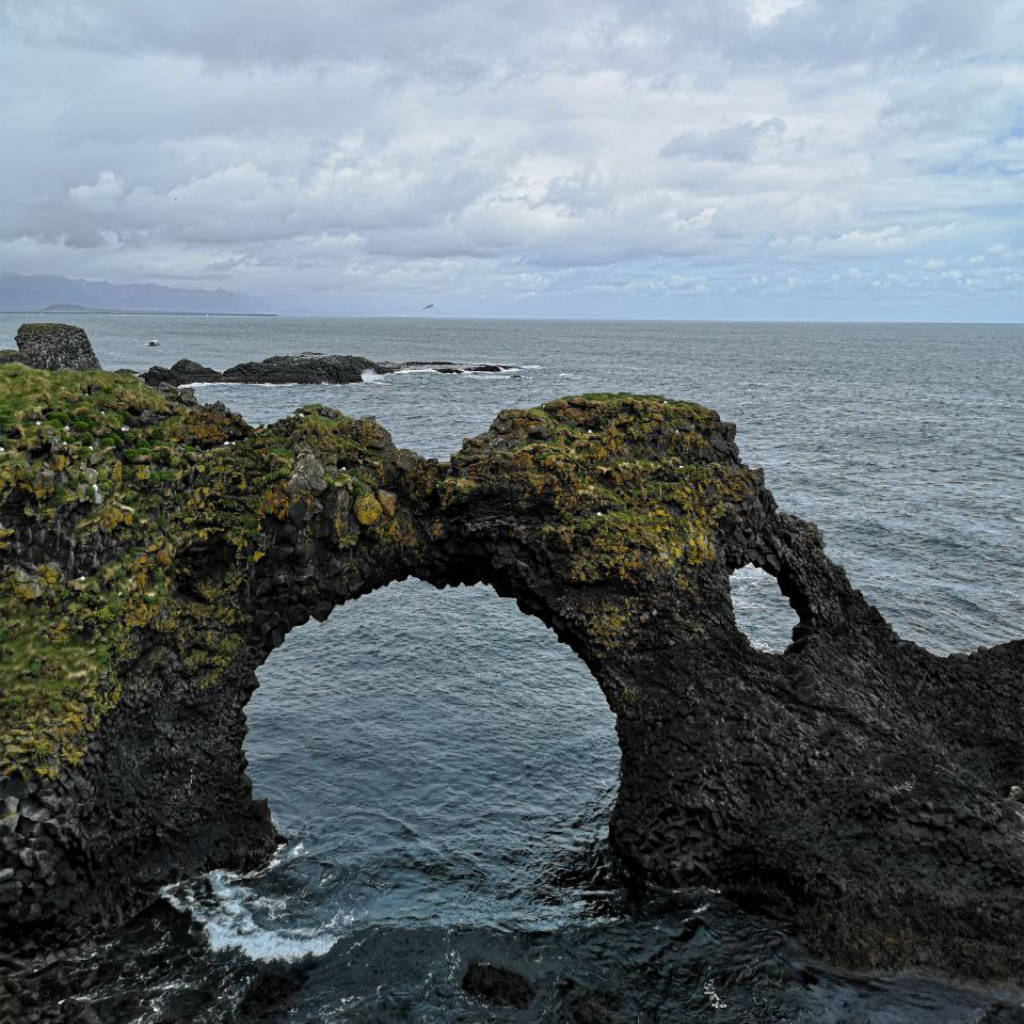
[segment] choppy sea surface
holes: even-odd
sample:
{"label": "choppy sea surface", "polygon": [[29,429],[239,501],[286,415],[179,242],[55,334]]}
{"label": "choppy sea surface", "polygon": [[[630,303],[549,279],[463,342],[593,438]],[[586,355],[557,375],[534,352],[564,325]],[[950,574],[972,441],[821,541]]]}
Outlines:
{"label": "choppy sea surface", "polygon": [[[854,976],[811,959],[779,924],[743,912],[710,890],[629,894],[619,884],[606,850],[606,829],[617,786],[618,755],[612,715],[589,671],[547,629],[483,586],[442,591],[406,580],[336,610],[326,623],[298,627],[264,665],[249,708],[246,749],[256,796],[267,796],[284,843],[270,867],[250,875],[217,872],[168,889],[161,903],[104,943],[81,949],[54,967],[104,1022],[232,1021],[249,1010],[253,978],[270,973],[294,991],[267,1019],[300,1022],[597,1021],[746,1024],[976,1024],[996,1000],[1021,1003],[1021,992],[975,989],[921,976]],[[274,354],[311,350],[398,361],[437,359],[515,364],[516,370],[487,374],[402,373],[342,386],[213,385],[195,389],[202,401],[222,401],[254,423],[269,422],[308,402],[332,405],[352,416],[375,416],[399,445],[442,459],[489,425],[498,410],[588,391],[647,392],[702,402],[736,424],[745,461],[762,467],[781,507],[820,524],[830,554],[903,635],[940,654],[1006,641],[1024,633],[1024,330],[1021,326],[685,323],[58,315],[87,329],[104,367],[138,369],[187,357],[218,368]],[[732,580],[737,617],[758,646],[783,648],[793,619],[769,577],[743,570]],[[514,969],[531,979],[537,994],[527,1011],[489,1006],[462,993],[460,980],[474,958]],[[10,347],[17,323],[38,317],[0,316],[0,347]]]}

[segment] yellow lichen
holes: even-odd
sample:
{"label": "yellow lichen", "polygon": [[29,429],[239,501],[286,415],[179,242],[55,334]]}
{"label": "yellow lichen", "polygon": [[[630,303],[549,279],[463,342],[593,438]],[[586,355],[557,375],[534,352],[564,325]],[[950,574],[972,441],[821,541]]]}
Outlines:
{"label": "yellow lichen", "polygon": [[365,526],[369,526],[375,523],[380,517],[383,511],[380,502],[371,494],[366,494],[356,499],[354,507],[355,515],[359,523]]}

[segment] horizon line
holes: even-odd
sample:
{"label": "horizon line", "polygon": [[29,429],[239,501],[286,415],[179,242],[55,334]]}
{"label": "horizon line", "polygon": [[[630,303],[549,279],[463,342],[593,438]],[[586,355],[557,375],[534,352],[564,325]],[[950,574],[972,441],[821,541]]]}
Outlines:
{"label": "horizon line", "polygon": [[885,326],[943,325],[958,326],[994,326],[1017,327],[1024,326],[1024,321],[986,320],[949,320],[871,319],[867,320],[822,318],[797,319],[788,317],[772,318],[706,318],[543,316],[490,316],[468,315],[423,316],[418,314],[387,313],[259,312],[135,310],[8,310],[0,309],[0,316],[41,316],[48,313],[61,313],[85,316],[134,316],[243,317],[291,319],[389,319],[439,321],[626,323],[701,324],[803,324]]}

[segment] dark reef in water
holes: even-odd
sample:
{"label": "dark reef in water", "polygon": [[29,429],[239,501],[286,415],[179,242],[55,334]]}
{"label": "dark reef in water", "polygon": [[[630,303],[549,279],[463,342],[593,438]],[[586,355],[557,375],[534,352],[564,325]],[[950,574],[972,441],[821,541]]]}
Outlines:
{"label": "dark reef in water", "polygon": [[181,359],[168,368],[155,365],[142,375],[144,381],[155,386],[166,384],[177,386],[195,383],[245,383],[268,384],[302,383],[309,384],[347,384],[361,381],[366,370],[382,375],[405,369],[432,369],[439,373],[456,374],[472,372],[498,372],[516,368],[497,364],[469,364],[445,362],[408,362],[402,363],[373,361],[361,356],[339,355],[307,352],[294,355],[273,356],[257,362],[242,363],[220,372],[191,360]]}
{"label": "dark reef in water", "polygon": [[[701,406],[648,396],[588,395],[504,413],[445,464],[397,449],[378,424],[312,405],[266,428],[253,428],[221,406],[199,406],[121,373],[37,371],[14,364],[0,366],[0,656],[3,660],[0,890],[5,944],[25,950],[109,927],[151,900],[160,884],[214,867],[247,868],[266,862],[276,842],[268,806],[252,799],[242,744],[255,669],[295,626],[395,580],[414,575],[439,587],[485,582],[549,625],[587,664],[617,717],[622,777],[609,837],[618,859],[636,877],[667,885],[706,884],[792,921],[809,947],[835,962],[866,968],[932,968],[974,978],[1022,979],[1024,923],[1024,640],[944,659],[900,638],[827,557],[815,526],[778,510],[760,472],[740,462],[732,426]],[[729,573],[748,563],[772,573],[800,619],[783,654],[755,651],[734,622]]]}
{"label": "dark reef in water", "polygon": [[524,976],[507,968],[473,961],[469,965],[462,981],[462,987],[465,992],[497,1005],[510,1006],[523,1009],[529,1006],[535,995],[534,988]]}

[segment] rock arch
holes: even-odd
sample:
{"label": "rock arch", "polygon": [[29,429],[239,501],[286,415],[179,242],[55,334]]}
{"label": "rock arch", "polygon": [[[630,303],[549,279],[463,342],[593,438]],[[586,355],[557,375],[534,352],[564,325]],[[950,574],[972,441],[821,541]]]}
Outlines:
{"label": "rock arch", "polygon": [[735,618],[738,626],[751,644],[761,650],[773,653],[783,653],[793,640],[792,632],[800,623],[792,607],[779,588],[776,579],[762,569],[749,565],[733,571],[730,577],[730,588]]}
{"label": "rock arch", "polygon": [[[334,610],[326,622],[297,627],[257,671],[259,686],[245,708],[248,730],[245,745],[254,792],[268,797],[275,824],[283,832],[347,851],[341,874],[374,877],[386,848],[413,872],[412,888],[443,917],[454,907],[484,909],[494,897],[511,901],[510,914],[530,914],[521,901],[526,892],[549,894],[554,879],[577,878],[585,857],[588,879],[606,846],[607,824],[617,789],[620,756],[614,717],[588,669],[551,631],[485,586],[448,588],[443,591],[410,577]],[[475,881],[440,861],[443,850],[449,850]],[[435,803],[420,788],[426,784],[439,798]],[[364,883],[350,879],[356,892]]]}
{"label": "rock arch", "polygon": [[[2,897],[23,941],[58,939],[118,920],[171,878],[211,867],[256,865],[276,841],[266,806],[252,800],[242,749],[245,703],[255,684],[254,669],[294,626],[394,580],[415,576],[435,585],[484,582],[543,620],[584,659],[615,712],[623,761],[610,841],[626,870],[656,883],[710,885],[792,918],[811,947],[834,960],[864,966],[926,965],[978,976],[1018,976],[1024,969],[1024,852],[1021,805],[1024,641],[944,660],[900,639],[827,558],[816,527],[778,510],[761,474],[740,462],[732,426],[702,407],[650,397],[596,394],[505,413],[445,464],[396,450],[380,426],[312,406],[266,429],[252,429],[221,407],[196,407],[113,374],[60,374],[61,385],[36,385],[21,367],[20,387],[40,386],[47,408],[13,424],[19,469],[2,480],[0,519],[6,531],[4,609],[27,622],[61,611],[69,625],[51,641],[70,660],[85,639],[108,659],[58,706],[33,704],[6,734]],[[728,574],[748,562],[773,574],[800,618],[794,644],[781,656],[763,655],[741,642],[729,598]],[[75,435],[90,436],[113,415],[122,422],[102,461],[90,466]],[[58,430],[62,387],[74,414],[69,431]],[[99,496],[75,489],[97,465]]]}

